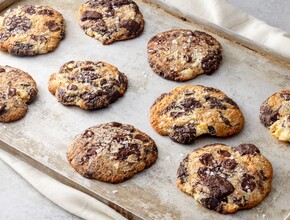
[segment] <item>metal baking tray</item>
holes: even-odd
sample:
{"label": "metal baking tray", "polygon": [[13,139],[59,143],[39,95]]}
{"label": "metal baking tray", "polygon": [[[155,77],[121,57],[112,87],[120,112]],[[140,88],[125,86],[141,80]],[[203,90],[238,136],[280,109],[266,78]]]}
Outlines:
{"label": "metal baking tray", "polygon": [[[195,18],[185,19],[170,14],[178,14],[173,11],[169,14],[155,4],[136,0],[144,16],[146,23],[144,33],[138,38],[105,46],[84,34],[77,22],[77,10],[84,1],[64,0],[38,0],[37,5],[49,5],[61,12],[66,20],[67,26],[66,37],[55,51],[46,55],[41,55],[33,57],[15,57],[0,51],[0,64],[14,66],[30,73],[38,83],[39,95],[36,101],[30,105],[27,115],[20,121],[8,124],[0,124],[0,147],[60,181],[92,196],[115,209],[130,219],[284,219],[290,211],[289,199],[290,193],[290,165],[289,161],[290,153],[289,144],[277,141],[259,121],[259,107],[266,98],[275,92],[284,89],[289,89],[290,77],[290,69],[286,62],[290,60],[280,56],[269,50],[260,47],[225,30]],[[228,138],[200,137],[192,145],[183,145],[172,142],[169,138],[158,135],[151,127],[149,121],[149,109],[153,102],[161,93],[169,91],[175,87],[184,84],[165,80],[153,73],[147,62],[146,46],[148,41],[153,35],[166,30],[182,28],[206,30],[220,41],[224,50],[223,54],[224,60],[218,71],[210,76],[203,75],[185,83],[192,84],[199,84],[219,88],[238,103],[245,117],[245,126],[239,134]],[[240,211],[232,215],[224,215],[208,210],[200,205],[191,197],[180,191],[175,185],[177,169],[180,161],[184,158],[186,154],[201,146],[218,142],[236,146],[241,143],[253,143],[257,145],[265,156],[272,162],[274,173],[272,190],[268,197],[258,206],[250,210]],[[90,126],[110,121],[116,121],[133,125],[150,135],[155,141],[159,150],[159,157],[156,163],[150,168],[136,175],[131,179],[115,185],[84,178],[74,171],[66,160],[66,149],[74,136]],[[75,107],[66,107],[56,101],[55,97],[48,92],[47,85],[50,74],[57,71],[61,65],[70,60],[101,60],[115,65],[129,77],[129,87],[125,96],[105,109],[94,111],[85,111]],[[23,0],[11,6],[11,8],[21,4],[36,4],[31,0]]]}

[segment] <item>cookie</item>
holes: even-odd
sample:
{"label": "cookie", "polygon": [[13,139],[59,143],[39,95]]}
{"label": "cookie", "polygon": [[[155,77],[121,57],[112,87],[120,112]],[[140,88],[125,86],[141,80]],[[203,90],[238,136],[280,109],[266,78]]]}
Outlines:
{"label": "cookie", "polygon": [[283,90],[272,95],[261,105],[260,110],[260,120],[262,124],[270,130],[271,134],[279,140],[287,142],[290,142],[290,90]]}
{"label": "cookie", "polygon": [[90,0],[83,4],[79,10],[79,24],[86,34],[100,41],[103,45],[111,44],[117,41],[125,40],[134,38],[140,35],[144,28],[144,22],[143,17],[137,5],[134,1],[130,0],[113,0],[109,1],[105,0]]}
{"label": "cookie", "polygon": [[211,87],[207,87],[199,85],[185,85],[174,88],[171,92],[162,94],[151,107],[150,112],[150,119],[152,127],[161,135],[169,136],[174,141],[185,144],[188,144],[194,141],[196,137],[206,134],[214,136],[223,137],[229,136],[237,133],[242,129],[244,122],[244,117],[237,104],[220,90]]}
{"label": "cookie", "polygon": [[64,37],[65,33],[65,22],[63,16],[58,12],[48,6],[40,6],[26,5],[24,6],[20,6],[14,9],[9,9],[0,19],[0,50],[6,51],[16,56],[31,56],[39,54],[44,54],[53,51]]}
{"label": "cookie", "polygon": [[38,91],[36,87],[36,83],[31,76],[27,73],[19,69],[13,67],[7,66],[0,66],[0,122],[4,122],[6,123],[15,121],[20,119],[25,116],[28,109],[28,105],[36,98]]}
{"label": "cookie", "polygon": [[157,148],[153,140],[149,136],[130,125],[112,122],[91,127],[86,130],[77,136],[67,150],[67,157],[69,162],[74,169],[84,177],[91,178],[112,183],[118,183],[130,178],[135,174],[151,166],[156,161],[158,154]]}
{"label": "cookie", "polygon": [[180,164],[177,174],[177,186],[184,192],[192,196],[201,204],[207,208],[222,213],[233,213],[240,209],[248,209],[257,205],[267,196],[271,189],[272,173],[272,165],[260,152],[256,146],[252,144],[242,144],[237,147],[233,147],[222,144],[211,144],[200,148],[188,154]]}
{"label": "cookie", "polygon": [[52,74],[49,80],[49,91],[54,95],[55,95],[58,101],[65,105],[75,105],[87,110],[97,109],[107,107],[111,103],[115,102],[119,97],[123,96],[127,88],[128,82],[127,77],[115,67],[107,63],[103,62],[81,61],[71,61],[64,64],[57,73]]}
{"label": "cookie", "polygon": [[163,78],[175,81],[186,81],[194,78],[203,73],[208,75],[212,74],[216,70],[217,70],[222,60],[222,47],[216,39],[206,33],[198,31],[184,30],[172,30],[160,33],[153,37],[148,43],[147,50],[149,63],[154,72]]}

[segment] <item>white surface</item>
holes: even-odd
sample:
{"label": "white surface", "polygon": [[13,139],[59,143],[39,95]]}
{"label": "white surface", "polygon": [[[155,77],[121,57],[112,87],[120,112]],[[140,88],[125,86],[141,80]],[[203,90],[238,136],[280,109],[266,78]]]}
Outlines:
{"label": "white surface", "polygon": [[[59,207],[53,204],[36,191],[4,163],[0,161],[0,167],[1,171],[0,176],[0,218],[3,219],[77,219],[77,218],[59,208]],[[266,21],[270,24],[282,28],[288,28],[288,32],[290,32],[289,27],[289,16],[286,12],[290,6],[290,1],[282,0],[277,1],[254,0],[250,1],[238,0],[228,0],[238,6],[242,6],[242,8],[256,16]]]}

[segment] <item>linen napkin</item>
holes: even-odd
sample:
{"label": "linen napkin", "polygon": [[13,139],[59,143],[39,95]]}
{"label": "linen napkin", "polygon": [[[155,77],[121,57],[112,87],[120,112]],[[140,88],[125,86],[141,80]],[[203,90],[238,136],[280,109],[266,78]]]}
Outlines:
{"label": "linen napkin", "polygon": [[[287,58],[290,58],[290,35],[285,32],[274,27],[272,27],[248,14],[231,5],[225,0],[156,0],[156,2],[179,11],[185,16],[192,17],[198,17],[225,28],[251,40],[263,46],[265,46],[275,51],[279,54]],[[100,220],[105,219],[124,219],[122,216],[112,209],[93,198],[81,192],[63,184],[57,181],[29,165],[24,162],[5,152],[0,149],[0,158],[9,165],[41,193],[49,199],[64,209],[84,219],[96,219]],[[0,8],[1,6],[1,0],[0,1]]]}

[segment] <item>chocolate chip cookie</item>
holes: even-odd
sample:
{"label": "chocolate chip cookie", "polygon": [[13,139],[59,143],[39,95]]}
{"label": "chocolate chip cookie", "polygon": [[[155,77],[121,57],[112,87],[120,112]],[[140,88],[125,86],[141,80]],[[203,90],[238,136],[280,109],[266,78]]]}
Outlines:
{"label": "chocolate chip cookie", "polygon": [[0,50],[7,51],[11,54],[18,56],[31,56],[39,54],[44,54],[53,51],[58,45],[65,35],[65,22],[63,17],[60,13],[48,6],[40,6],[27,5],[23,6],[20,6],[14,9],[9,9],[0,19]]}
{"label": "chocolate chip cookie", "polygon": [[98,40],[106,45],[111,44],[117,41],[125,40],[137,37],[141,34],[144,28],[144,22],[143,17],[137,5],[134,1],[130,0],[90,0],[83,4],[79,10],[79,24],[86,34]]}
{"label": "chocolate chip cookie", "polygon": [[28,105],[36,98],[38,91],[36,87],[36,83],[31,76],[27,73],[19,69],[13,67],[7,66],[0,66],[0,122],[4,122],[6,123],[15,121],[20,119],[25,116],[28,109]]}
{"label": "chocolate chip cookie", "polygon": [[272,95],[264,102],[260,108],[260,120],[262,124],[270,130],[271,134],[279,140],[287,142],[290,142],[290,90],[283,90]]}
{"label": "chocolate chip cookie", "polygon": [[147,50],[149,63],[154,72],[163,78],[175,81],[186,81],[192,79],[201,74],[204,73],[208,75],[212,74],[216,70],[217,70],[222,60],[222,47],[216,39],[206,33],[198,31],[184,30],[172,30],[160,33],[153,37],[148,43]]}
{"label": "chocolate chip cookie", "polygon": [[244,122],[244,117],[238,106],[234,101],[219,90],[211,87],[207,87],[199,85],[185,85],[174,88],[171,92],[162,94],[155,102],[150,109],[150,119],[152,127],[160,134],[168,136],[173,140],[179,143],[188,144],[194,141],[196,137],[206,134],[214,136],[225,137],[235,134],[242,129]]}
{"label": "chocolate chip cookie", "polygon": [[112,122],[91,127],[86,130],[77,136],[67,150],[67,157],[69,162],[74,169],[84,177],[91,178],[112,183],[118,183],[130,178],[135,174],[151,166],[156,160],[158,156],[158,150],[153,140],[149,136],[130,125]]}
{"label": "chocolate chip cookie", "polygon": [[111,103],[115,102],[119,97],[123,96],[127,88],[128,82],[127,77],[115,67],[107,63],[103,62],[81,61],[71,61],[64,64],[57,73],[52,74],[49,80],[49,91],[54,95],[55,95],[58,101],[65,105],[75,105],[87,110],[97,109],[107,107]]}
{"label": "chocolate chip cookie", "polygon": [[267,196],[271,189],[272,173],[272,165],[260,152],[256,146],[252,144],[242,144],[237,147],[233,147],[222,144],[212,144],[198,149],[188,154],[180,164],[177,174],[177,186],[184,192],[194,197],[200,203],[207,208],[222,213],[233,213],[240,209],[248,209],[257,205]]}

